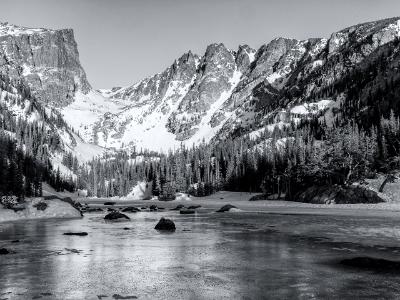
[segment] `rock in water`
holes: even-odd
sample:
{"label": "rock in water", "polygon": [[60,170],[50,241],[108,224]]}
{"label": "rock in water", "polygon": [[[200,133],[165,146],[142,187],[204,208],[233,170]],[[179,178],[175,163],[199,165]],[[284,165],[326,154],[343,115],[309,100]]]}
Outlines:
{"label": "rock in water", "polygon": [[5,255],[10,253],[10,251],[5,248],[0,248],[0,255]]}
{"label": "rock in water", "polygon": [[178,205],[174,208],[170,209],[172,210],[176,210],[174,211],[179,210],[180,210],[185,207],[183,206],[185,205],[180,204]]}
{"label": "rock in water", "polygon": [[114,205],[117,203],[113,202],[105,202],[104,205],[111,206],[109,205]]}
{"label": "rock in water", "polygon": [[150,211],[154,211],[158,210],[158,209],[157,205],[151,205],[150,207]]}
{"label": "rock in water", "polygon": [[137,296],[124,296],[117,294],[115,294],[111,297],[114,299],[118,300],[133,299],[137,299]]}
{"label": "rock in water", "polygon": [[192,205],[194,206],[189,206],[188,209],[194,209],[201,208],[201,205]]}
{"label": "rock in water", "polygon": [[103,210],[102,208],[88,207],[89,208],[85,208],[85,212],[102,212]]}
{"label": "rock in water", "polygon": [[122,212],[138,212],[141,210],[135,207],[127,207],[123,209],[122,208]]}
{"label": "rock in water", "polygon": [[67,235],[71,236],[75,235],[76,236],[86,236],[89,234],[86,232],[65,232],[67,233],[63,233],[63,235]]}
{"label": "rock in water", "polygon": [[349,259],[345,259],[340,262],[343,266],[344,265],[357,268],[370,270],[384,272],[393,272],[400,273],[400,261],[395,261],[383,259],[374,258],[370,257],[356,257]]}
{"label": "rock in water", "polygon": [[238,208],[232,205],[229,204],[225,205],[215,212],[227,212],[231,209],[233,208],[237,209],[235,208]]}
{"label": "rock in water", "polygon": [[173,221],[169,219],[166,219],[162,217],[155,227],[156,230],[167,231],[175,231],[176,229],[175,225]]}
{"label": "rock in water", "polygon": [[195,214],[195,210],[193,209],[181,209],[180,212],[180,214]]}
{"label": "rock in water", "polygon": [[124,214],[121,213],[116,211],[113,211],[111,212],[104,217],[105,220],[113,220],[111,221],[119,220],[123,219],[130,220],[130,218]]}

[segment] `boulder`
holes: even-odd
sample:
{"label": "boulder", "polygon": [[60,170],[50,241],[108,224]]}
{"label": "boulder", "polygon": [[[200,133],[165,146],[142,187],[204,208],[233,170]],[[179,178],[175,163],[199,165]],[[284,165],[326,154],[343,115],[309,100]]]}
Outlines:
{"label": "boulder", "polygon": [[191,209],[181,209],[180,212],[180,214],[195,214],[195,210]]}
{"label": "boulder", "polygon": [[158,210],[158,209],[157,205],[151,205],[150,207],[150,211],[154,211]]}
{"label": "boulder", "polygon": [[138,212],[141,210],[135,207],[125,207],[127,208],[123,208],[122,211],[123,212],[130,212],[135,213],[133,212]]}
{"label": "boulder", "polygon": [[223,206],[218,210],[215,212],[227,212],[231,209],[234,208],[238,208],[232,205],[228,204]]}
{"label": "boulder", "polygon": [[156,230],[167,231],[175,231],[176,229],[175,225],[173,221],[169,219],[166,219],[162,217],[159,221],[155,227]]}
{"label": "boulder", "polygon": [[328,185],[326,186],[313,186],[306,189],[302,191],[295,195],[293,201],[306,203],[319,204],[346,204],[369,203],[377,203],[384,202],[384,200],[378,196],[376,192],[360,186],[350,186]]}
{"label": "boulder", "polygon": [[126,220],[130,220],[130,218],[124,214],[121,213],[116,211],[112,211],[103,218],[106,220],[110,220],[112,221],[126,219]]}
{"label": "boulder", "polygon": [[89,234],[86,232],[66,232],[64,233],[63,234],[63,235],[74,236],[86,236]]}

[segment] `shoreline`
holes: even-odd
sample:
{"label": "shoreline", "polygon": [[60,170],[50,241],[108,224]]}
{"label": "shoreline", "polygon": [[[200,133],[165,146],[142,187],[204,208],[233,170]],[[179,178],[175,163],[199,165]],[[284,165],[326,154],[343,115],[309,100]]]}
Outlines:
{"label": "shoreline", "polygon": [[[370,217],[400,217],[400,203],[394,202],[388,202],[376,204],[313,204],[279,200],[266,200],[248,201],[254,194],[235,192],[220,192],[206,197],[190,197],[191,200],[175,200],[166,202],[157,200],[119,200],[107,198],[79,198],[76,200],[82,204],[87,204],[91,207],[100,207],[105,208],[134,206],[138,207],[154,205],[168,209],[175,208],[178,204],[182,204],[187,207],[193,205],[201,205],[201,208],[196,211],[200,212],[203,210],[216,210],[227,204],[231,204],[237,207],[242,212],[289,215],[299,215],[303,214],[312,215],[330,215],[347,216]],[[104,205],[105,202],[115,202],[115,205]]]}

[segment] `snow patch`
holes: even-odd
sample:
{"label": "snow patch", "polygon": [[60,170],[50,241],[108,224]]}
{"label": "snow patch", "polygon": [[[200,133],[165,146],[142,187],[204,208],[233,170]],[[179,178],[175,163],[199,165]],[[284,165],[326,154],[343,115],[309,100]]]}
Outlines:
{"label": "snow patch", "polygon": [[[81,217],[80,212],[69,204],[63,201],[57,199],[51,200],[43,200],[43,198],[33,198],[25,200],[25,209],[20,211],[14,212],[13,210],[9,209],[0,208],[0,222],[13,221],[21,220],[26,219],[38,219],[61,218],[77,218]],[[40,202],[45,202],[48,206],[44,211],[38,210],[34,205]]]}

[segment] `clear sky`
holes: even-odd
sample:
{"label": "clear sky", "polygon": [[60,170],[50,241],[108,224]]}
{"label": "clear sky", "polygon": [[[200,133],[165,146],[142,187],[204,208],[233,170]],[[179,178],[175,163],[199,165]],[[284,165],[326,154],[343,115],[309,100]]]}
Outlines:
{"label": "clear sky", "polygon": [[223,42],[228,48],[237,49],[239,44],[247,44],[256,48],[278,36],[302,39],[310,37],[327,37],[332,32],[357,23],[400,15],[400,0],[175,0],[0,0],[0,21],[28,27],[73,28],[78,45],[81,62],[85,69],[89,80],[94,88],[107,88],[131,84],[145,77],[161,71],[171,64],[173,60],[190,49],[195,53],[202,54],[208,44],[215,42]]}

